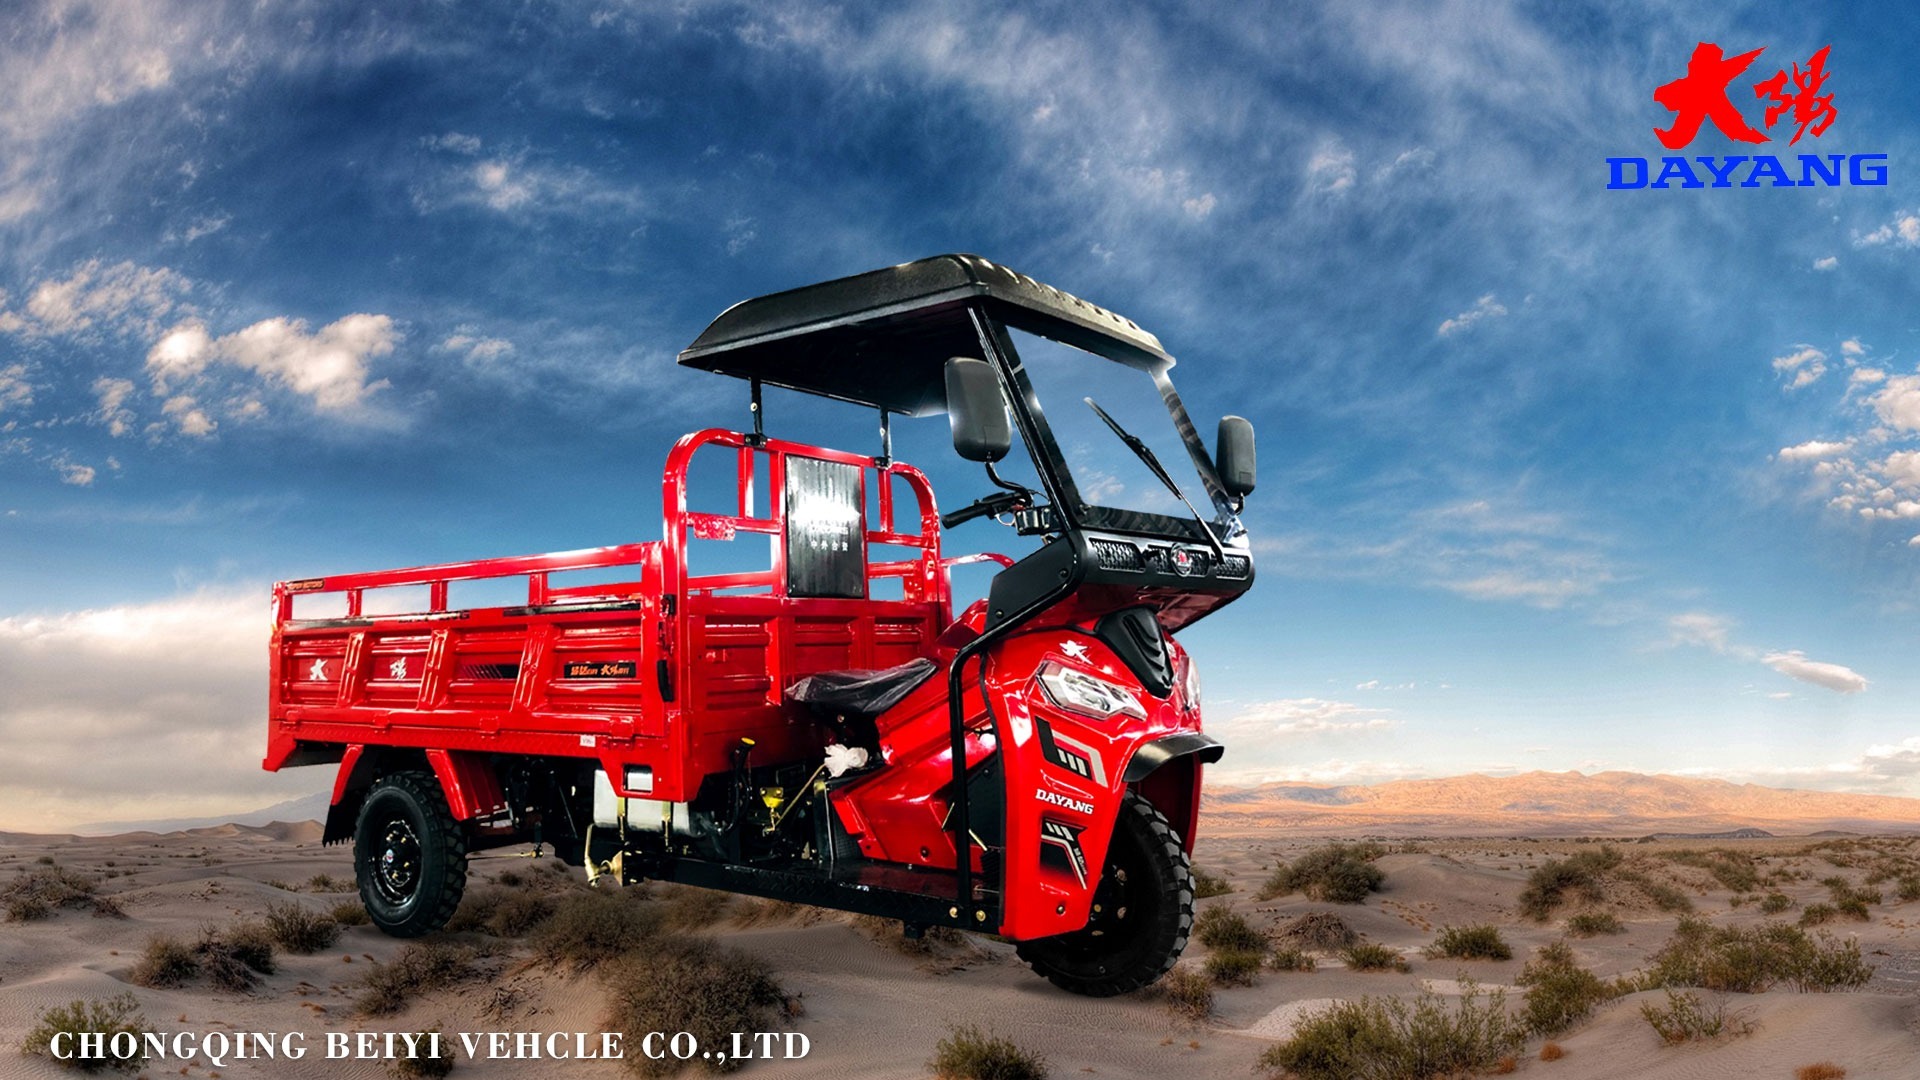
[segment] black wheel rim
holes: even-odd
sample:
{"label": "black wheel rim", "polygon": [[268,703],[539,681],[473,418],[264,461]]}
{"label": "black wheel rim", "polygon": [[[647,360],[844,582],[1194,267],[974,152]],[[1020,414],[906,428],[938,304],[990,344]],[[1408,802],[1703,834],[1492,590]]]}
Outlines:
{"label": "black wheel rim", "polygon": [[381,899],[392,905],[401,906],[411,901],[420,887],[422,847],[411,822],[400,816],[389,820],[383,830],[372,876],[374,886]]}

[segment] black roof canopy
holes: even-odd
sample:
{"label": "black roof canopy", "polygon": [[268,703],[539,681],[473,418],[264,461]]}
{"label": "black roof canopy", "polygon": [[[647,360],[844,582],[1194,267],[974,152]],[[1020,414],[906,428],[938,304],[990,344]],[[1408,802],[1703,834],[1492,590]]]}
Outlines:
{"label": "black roof canopy", "polygon": [[945,412],[943,366],[949,356],[981,356],[981,342],[967,310],[971,301],[1013,324],[1125,362],[1155,368],[1173,363],[1156,338],[1129,320],[975,255],[942,255],[744,301],[723,312],[678,357],[683,365],[912,415],[930,415]]}

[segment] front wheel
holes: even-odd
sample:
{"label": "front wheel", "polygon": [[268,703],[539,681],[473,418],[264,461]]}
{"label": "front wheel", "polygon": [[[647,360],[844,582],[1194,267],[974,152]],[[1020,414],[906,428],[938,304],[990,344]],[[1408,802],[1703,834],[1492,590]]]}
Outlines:
{"label": "front wheel", "polygon": [[450,812],[437,780],[430,773],[402,772],[380,778],[366,796],[358,816],[355,835],[355,870],[359,892],[373,924],[392,937],[417,937],[443,928],[453,915],[464,892],[467,872],[466,839]]}
{"label": "front wheel", "polygon": [[1113,996],[1146,987],[1170,970],[1187,943],[1193,920],[1194,893],[1189,861],[1180,839],[1164,816],[1147,801],[1129,792],[1120,809],[1087,926],[1072,933],[1020,943],[1017,954],[1038,973],[1063,990],[1092,997]]}

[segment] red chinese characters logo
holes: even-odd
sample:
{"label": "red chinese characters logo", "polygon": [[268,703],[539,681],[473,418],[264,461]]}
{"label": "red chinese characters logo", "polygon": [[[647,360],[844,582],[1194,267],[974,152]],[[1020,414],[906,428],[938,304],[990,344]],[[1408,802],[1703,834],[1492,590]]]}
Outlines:
{"label": "red chinese characters logo", "polygon": [[[1728,58],[1716,43],[1700,42],[1689,59],[1686,76],[1656,88],[1653,99],[1676,114],[1671,128],[1654,130],[1663,145],[1675,151],[1691,143],[1707,120],[1729,139],[1750,143],[1769,142],[1771,137],[1752,127],[1733,105],[1728,95],[1729,86],[1765,49],[1757,49]],[[1832,94],[1819,93],[1828,78],[1826,64],[1831,46],[1816,51],[1804,67],[1795,62],[1790,76],[1786,69],[1753,86],[1755,97],[1770,99],[1763,118],[1769,130],[1790,109],[1798,127],[1788,145],[1795,143],[1809,130],[1817,139],[1837,117]]]}

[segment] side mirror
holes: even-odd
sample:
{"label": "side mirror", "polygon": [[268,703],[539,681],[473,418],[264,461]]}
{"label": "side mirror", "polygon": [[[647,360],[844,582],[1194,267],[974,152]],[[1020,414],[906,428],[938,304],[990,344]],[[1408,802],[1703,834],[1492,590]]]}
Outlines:
{"label": "side mirror", "polygon": [[1249,421],[1239,416],[1229,415],[1219,421],[1216,449],[1215,465],[1224,489],[1235,498],[1243,498],[1254,490],[1256,485],[1256,452],[1253,426]]}
{"label": "side mirror", "polygon": [[1005,456],[1012,445],[1006,405],[995,371],[985,360],[955,357],[947,361],[945,367],[945,387],[953,442],[956,452],[967,460],[991,464]]}

